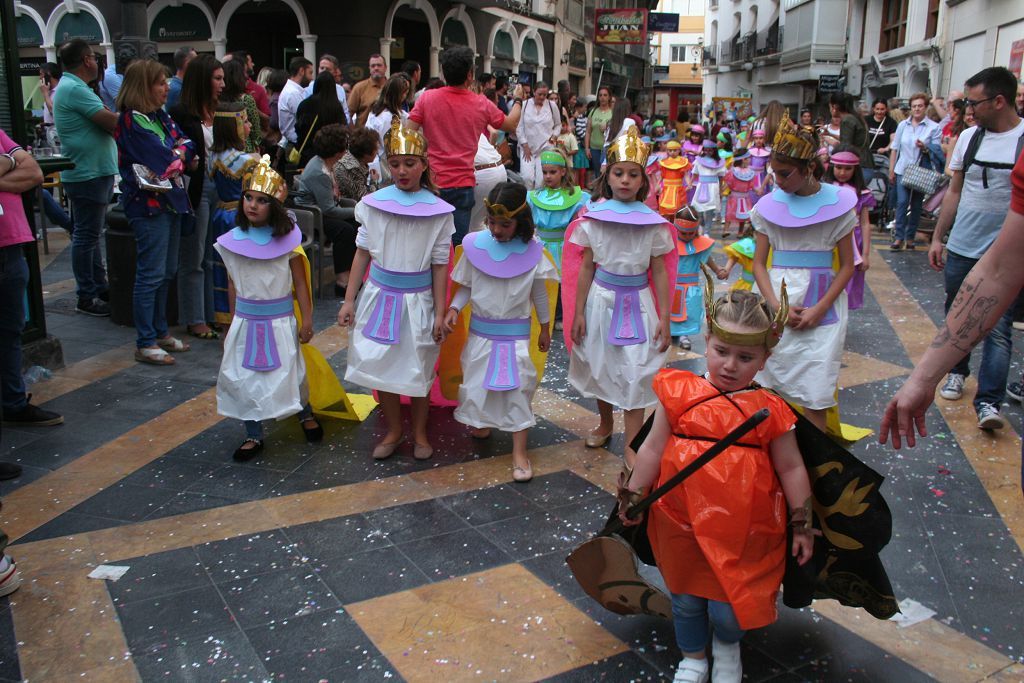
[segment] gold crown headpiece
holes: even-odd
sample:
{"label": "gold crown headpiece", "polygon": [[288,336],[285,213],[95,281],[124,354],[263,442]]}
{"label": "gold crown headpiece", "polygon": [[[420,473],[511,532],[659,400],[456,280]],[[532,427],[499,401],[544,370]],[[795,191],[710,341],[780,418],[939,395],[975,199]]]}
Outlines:
{"label": "gold crown headpiece", "polygon": [[272,168],[269,155],[265,154],[251,172],[247,173],[243,179],[243,190],[259,192],[269,195],[283,201],[287,194],[287,187],[285,179]]}
{"label": "gold crown headpiece", "polygon": [[525,202],[517,208],[511,211],[505,206],[499,203],[492,203],[485,197],[484,204],[489,215],[504,220],[508,220],[513,218],[522,211],[527,208],[527,202]]}
{"label": "gold crown headpiece", "polygon": [[215,112],[214,117],[222,117],[229,118],[240,119],[245,112],[246,111],[241,109],[237,111],[219,111]]}
{"label": "gold crown headpiece", "polygon": [[[789,310],[787,289],[783,280],[779,295],[779,307],[773,319],[769,310],[770,325],[765,329],[752,332],[738,332],[722,328],[716,321],[717,303],[714,293],[714,281],[707,265],[701,264],[702,272],[705,278],[704,299],[709,333],[713,334],[725,343],[743,346],[763,346],[767,349],[771,349],[778,344],[781,339],[787,319]],[[723,297],[731,296],[731,292]],[[767,304],[763,304],[767,310]]]}
{"label": "gold crown headpiece", "polygon": [[384,144],[386,156],[403,155],[409,155],[425,157],[427,145],[425,138],[420,131],[407,128],[402,126],[398,116],[392,118],[391,129],[384,135]]}
{"label": "gold crown headpiece", "polygon": [[[789,116],[789,110],[787,109],[779,124],[772,146],[773,153],[779,155],[801,160],[809,160],[815,157],[818,147],[813,129],[809,127],[795,125]],[[797,134],[802,131],[810,133],[809,139]]]}
{"label": "gold crown headpiece", "polygon": [[628,130],[610,143],[607,153],[607,162],[609,166],[614,163],[627,161],[636,163],[645,168],[652,147],[642,140],[635,126],[631,126]]}

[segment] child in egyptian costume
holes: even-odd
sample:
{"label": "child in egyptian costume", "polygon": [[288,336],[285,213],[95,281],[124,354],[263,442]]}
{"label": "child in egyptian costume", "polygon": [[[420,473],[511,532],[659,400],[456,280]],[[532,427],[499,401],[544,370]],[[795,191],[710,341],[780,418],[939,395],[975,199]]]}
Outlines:
{"label": "child in egyptian costume", "polygon": [[[670,340],[670,278],[675,274],[677,257],[674,230],[663,218],[642,202],[650,188],[644,169],[650,149],[632,127],[609,146],[607,166],[594,185],[595,200],[569,230],[563,262],[563,309],[567,345],[570,349],[569,381],[583,396],[597,399],[602,422],[586,439],[587,447],[605,446],[614,431],[613,407],[624,410],[627,444],[642,426],[644,409],[657,403],[649,383],[663,363]],[[630,463],[634,454],[628,447],[625,456]]]}
{"label": "child in egyptian costume", "polygon": [[426,142],[421,132],[402,127],[396,117],[383,143],[394,184],[364,197],[355,207],[355,217],[360,225],[356,239],[356,254],[350,274],[347,299],[338,314],[339,325],[351,327],[346,380],[377,390],[389,431],[373,450],[373,459],[388,459],[404,441],[401,413],[401,396],[411,397],[414,458],[427,460],[434,453],[427,436],[428,397],[435,380],[435,367],[439,356],[447,291],[447,273],[450,257],[454,207],[438,197],[428,169]]}
{"label": "child in egyptian costume", "polygon": [[264,156],[258,165],[242,181],[242,209],[236,217],[237,226],[219,237],[214,247],[222,259],[229,279],[229,305],[233,317],[224,342],[224,353],[217,382],[217,409],[219,414],[244,421],[247,436],[241,447],[235,451],[234,460],[247,461],[263,450],[263,420],[283,418],[297,413],[307,440],[313,442],[320,441],[324,432],[312,413],[304,355],[299,349],[313,337],[311,294],[308,275],[308,265],[300,248],[301,232],[280,202],[287,193],[284,179],[271,168],[269,156]]}
{"label": "child in egyptian costume", "polygon": [[678,261],[670,318],[672,337],[678,339],[678,346],[684,350],[690,350],[692,346],[690,335],[700,334],[704,311],[702,300],[702,281],[700,277],[701,264],[708,264],[716,273],[719,269],[712,258],[711,253],[715,242],[709,235],[699,235],[699,215],[692,207],[686,206],[679,210],[674,218],[674,225],[676,229]]}
{"label": "child in egyptian costume", "polygon": [[564,155],[559,150],[546,150],[540,153],[544,186],[528,192],[528,203],[536,230],[536,236],[551,254],[560,270],[562,259],[562,252],[566,229],[577,213],[590,200],[590,195],[574,183],[573,175]]}
{"label": "child in egyptian costume", "polygon": [[532,478],[532,468],[527,453],[527,432],[536,422],[531,405],[533,395],[539,383],[544,357],[537,364],[533,349],[545,355],[550,345],[550,304],[557,289],[558,272],[552,259],[533,235],[534,226],[528,206],[526,189],[520,183],[499,183],[485,200],[488,229],[471,233],[462,241],[462,253],[451,274],[452,282],[458,285],[445,320],[447,330],[453,333],[460,318],[458,313],[470,304],[469,335],[461,354],[462,382],[459,388],[459,404],[454,413],[456,420],[473,428],[472,436],[479,439],[488,438],[493,428],[513,434],[513,481],[526,482]]}
{"label": "child in egyptian costume", "polygon": [[672,221],[677,213],[686,203],[686,181],[692,165],[681,153],[681,146],[678,141],[672,140],[666,143],[667,157],[659,161],[660,173],[662,180],[661,193],[659,201],[659,213],[668,220]]}

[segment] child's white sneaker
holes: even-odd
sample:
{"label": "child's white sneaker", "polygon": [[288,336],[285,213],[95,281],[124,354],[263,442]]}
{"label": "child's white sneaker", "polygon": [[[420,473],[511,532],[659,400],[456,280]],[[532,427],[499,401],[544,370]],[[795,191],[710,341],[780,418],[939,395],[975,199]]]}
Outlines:
{"label": "child's white sneaker", "polygon": [[727,645],[714,636],[712,646],[712,652],[714,664],[711,677],[712,683],[740,683],[742,679],[742,666],[739,642]]}
{"label": "child's white sneaker", "polygon": [[684,657],[679,664],[672,683],[706,683],[709,679],[709,668],[707,659],[697,659]]}

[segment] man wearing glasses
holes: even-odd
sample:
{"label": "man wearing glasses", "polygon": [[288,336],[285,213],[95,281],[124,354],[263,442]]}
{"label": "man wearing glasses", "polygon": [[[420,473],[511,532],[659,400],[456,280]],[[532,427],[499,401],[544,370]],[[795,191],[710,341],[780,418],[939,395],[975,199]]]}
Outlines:
{"label": "man wearing glasses", "polygon": [[78,295],[77,311],[91,316],[109,316],[107,279],[100,252],[99,241],[113,189],[113,179],[118,170],[116,145],[113,136],[118,117],[103,105],[102,101],[87,84],[98,77],[98,63],[90,45],[82,39],[74,39],[61,48],[60,55],[64,70],[64,77],[54,96],[54,121],[62,143],[63,152],[75,163],[75,168],[62,172],[63,187],[71,202],[74,221],[71,250],[72,264]]}
{"label": "man wearing glasses", "polygon": [[[1017,88],[1017,78],[1005,67],[990,67],[972,76],[966,83],[966,109],[972,112],[977,125],[966,130],[959,136],[949,163],[952,179],[944,199],[929,250],[929,262],[932,268],[944,272],[946,296],[945,309],[949,311],[968,273],[994,242],[1007,215],[1011,194],[1011,172],[1024,144],[1024,121],[1017,115],[1014,100]],[[1013,310],[1003,315],[985,339],[978,376],[978,387],[974,402],[979,428],[987,430],[1001,429],[1007,424],[998,411],[1006,395],[1006,381],[1010,363]],[[969,352],[949,373],[939,394],[948,401],[962,398],[964,381],[969,372]],[[942,239],[952,225],[944,257]]]}

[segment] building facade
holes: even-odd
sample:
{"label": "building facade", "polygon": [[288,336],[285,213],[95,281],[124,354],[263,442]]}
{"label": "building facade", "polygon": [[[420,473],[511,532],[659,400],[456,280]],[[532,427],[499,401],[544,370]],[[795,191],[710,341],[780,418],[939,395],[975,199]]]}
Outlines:
{"label": "building facade", "polygon": [[[354,1],[320,2],[313,0],[151,0],[147,4],[148,38],[157,42],[161,58],[167,61],[179,46],[188,45],[220,57],[232,49],[245,48],[259,66],[283,67],[294,54],[314,60],[324,52],[339,57],[348,80],[365,78],[369,55],[380,52],[394,72],[407,60],[419,61],[425,76],[440,76],[438,57],[442,50],[453,45],[466,45],[476,52],[478,72],[517,74],[526,82],[568,80],[571,92],[592,93],[600,73],[606,84],[635,92],[642,86],[645,58],[642,45],[636,49],[593,46],[594,6],[636,6],[638,0],[468,0],[459,3],[440,0],[389,0],[379,3]],[[121,32],[121,3],[116,0],[15,0],[14,5],[17,38],[23,75],[33,75],[41,62],[56,61],[59,46],[73,37],[83,37],[113,62],[113,38]]]}
{"label": "building facade", "polygon": [[657,12],[679,15],[678,33],[654,33],[651,37],[654,67],[653,82],[653,114],[667,118],[666,124],[675,121],[680,113],[688,114],[693,121],[699,117],[702,103],[703,71],[701,67],[705,42],[704,0],[661,0],[658,5]]}

